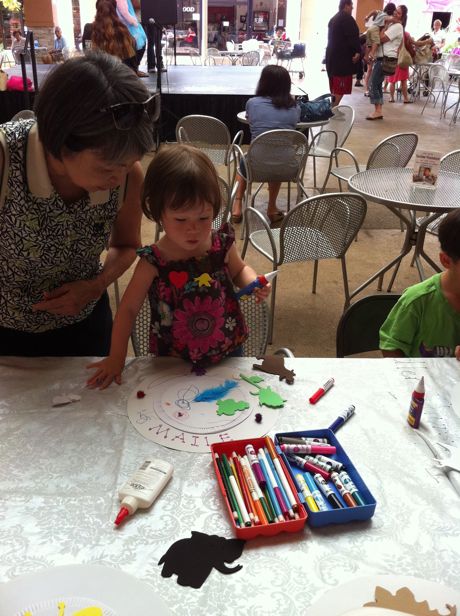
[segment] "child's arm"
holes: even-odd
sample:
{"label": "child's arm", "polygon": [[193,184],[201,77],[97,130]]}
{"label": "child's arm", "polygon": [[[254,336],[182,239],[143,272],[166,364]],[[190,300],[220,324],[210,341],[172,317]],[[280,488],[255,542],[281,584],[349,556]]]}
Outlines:
{"label": "child's arm", "polygon": [[[233,244],[228,252],[227,259],[230,275],[235,285],[241,289],[253,281],[258,277],[254,269],[245,263],[238,252],[235,244]],[[262,288],[258,288],[254,291],[257,301],[261,301],[267,298],[270,293],[271,287],[270,283]]]}
{"label": "child's arm", "polygon": [[396,358],[406,357],[406,356],[402,351],[398,349],[394,349],[394,350],[381,350],[383,357]]}
{"label": "child's arm", "polygon": [[149,288],[157,274],[157,269],[145,259],[140,259],[137,265],[132,278],[124,294],[114,320],[111,341],[110,355],[106,358],[88,365],[86,369],[95,368],[96,372],[87,380],[87,387],[105,389],[114,379],[117,384],[121,384],[121,374],[124,367],[127,351],[129,338],[133,329],[136,317],[145,299]]}

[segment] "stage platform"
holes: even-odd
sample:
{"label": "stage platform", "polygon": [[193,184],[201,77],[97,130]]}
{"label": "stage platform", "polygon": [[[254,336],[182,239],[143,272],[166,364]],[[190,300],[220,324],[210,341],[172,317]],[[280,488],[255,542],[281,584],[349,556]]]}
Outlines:
{"label": "stage platform", "polygon": [[[194,114],[211,115],[220,119],[227,125],[232,136],[239,130],[245,130],[245,142],[249,143],[249,132],[247,127],[237,120],[237,113],[245,109],[246,101],[255,94],[256,88],[263,66],[179,66],[169,65],[166,73],[161,73],[162,115],[159,131],[161,141],[175,141],[175,128],[177,121],[185,115]],[[1,92],[3,100],[0,122],[5,122],[24,106],[22,93]],[[150,73],[148,77],[141,79],[150,92],[156,92],[159,85],[157,73]],[[38,64],[37,68],[39,87],[49,71],[55,66]],[[7,69],[9,75],[21,75],[20,66]],[[302,95],[303,91],[293,82],[292,91],[293,95]],[[28,65],[28,77],[32,78],[30,65]],[[323,93],[319,91],[315,95]]]}

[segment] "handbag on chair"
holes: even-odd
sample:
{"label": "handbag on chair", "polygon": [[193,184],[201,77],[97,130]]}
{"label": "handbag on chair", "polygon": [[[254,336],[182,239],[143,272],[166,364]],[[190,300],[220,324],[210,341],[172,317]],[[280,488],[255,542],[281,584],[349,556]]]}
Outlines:
{"label": "handbag on chair", "polygon": [[298,98],[297,102],[301,110],[300,121],[305,122],[312,122],[316,121],[327,120],[333,116],[331,101],[332,99],[331,94],[325,94],[311,101],[309,100],[308,95]]}

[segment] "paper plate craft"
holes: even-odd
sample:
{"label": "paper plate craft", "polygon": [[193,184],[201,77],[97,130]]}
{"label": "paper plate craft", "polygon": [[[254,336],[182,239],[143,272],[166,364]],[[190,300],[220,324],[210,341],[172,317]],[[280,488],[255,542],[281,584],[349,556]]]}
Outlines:
{"label": "paper plate craft", "polygon": [[[364,607],[369,606],[379,608],[388,608],[391,610],[401,610],[401,612],[418,616],[442,616],[441,612],[437,610],[431,610],[427,600],[417,601],[413,593],[409,588],[405,587],[398,589],[393,596],[391,592],[378,585],[375,590],[375,601],[366,603]],[[447,612],[444,612],[449,616],[456,616],[457,612],[457,608],[446,603]]]}
{"label": "paper plate craft", "polygon": [[[128,415],[134,427],[148,440],[178,450],[201,453],[209,453],[209,448],[212,443],[263,436],[273,428],[278,418],[278,412],[275,407],[265,416],[263,424],[257,424],[254,419],[258,406],[255,397],[250,393],[254,391],[253,383],[240,380],[230,367],[223,365],[211,367],[204,376],[198,377],[191,374],[187,365],[181,363],[172,368],[158,371],[136,385],[128,400]],[[145,395],[141,399],[136,395],[141,390]],[[201,400],[202,395],[210,400]]]}
{"label": "paper plate craft", "polygon": [[114,611],[98,602],[90,599],[72,597],[70,598],[65,598],[46,600],[37,604],[30,606],[14,616],[117,616]]}
{"label": "paper plate craft", "polygon": [[334,587],[329,590],[307,610],[306,616],[372,616],[460,616],[458,609],[460,602],[460,593],[439,583],[410,576],[381,575],[354,579],[349,582]]}
{"label": "paper plate craft", "polygon": [[195,531],[191,531],[191,538],[182,539],[174,543],[161,558],[158,564],[163,564],[162,577],[170,577],[174,574],[177,575],[177,583],[182,586],[189,586],[193,588],[199,588],[203,585],[213,568],[224,574],[232,574],[241,570],[243,566],[239,564],[233,567],[228,567],[226,563],[231,563],[240,558],[246,541],[239,539],[228,539],[215,535],[209,535]]}
{"label": "paper plate craft", "polygon": [[280,381],[284,379],[289,385],[294,383],[295,372],[286,368],[284,364],[284,356],[268,355],[265,356],[257,357],[258,361],[262,359],[262,364],[253,364],[253,369],[265,372],[270,374],[274,374],[278,375]]}
{"label": "paper plate craft", "polygon": [[171,612],[162,599],[149,585],[122,571],[109,567],[82,564],[50,568],[35,573],[19,576],[8,582],[0,584],[0,616],[130,616],[148,614],[159,616],[171,616]]}

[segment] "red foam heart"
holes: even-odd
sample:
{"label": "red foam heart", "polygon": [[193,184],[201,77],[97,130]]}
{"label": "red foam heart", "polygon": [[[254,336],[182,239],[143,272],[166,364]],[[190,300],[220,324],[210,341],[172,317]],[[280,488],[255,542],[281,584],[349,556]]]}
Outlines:
{"label": "red foam heart", "polygon": [[180,289],[185,286],[188,280],[188,276],[187,272],[179,272],[171,271],[168,276],[170,281],[176,288]]}

